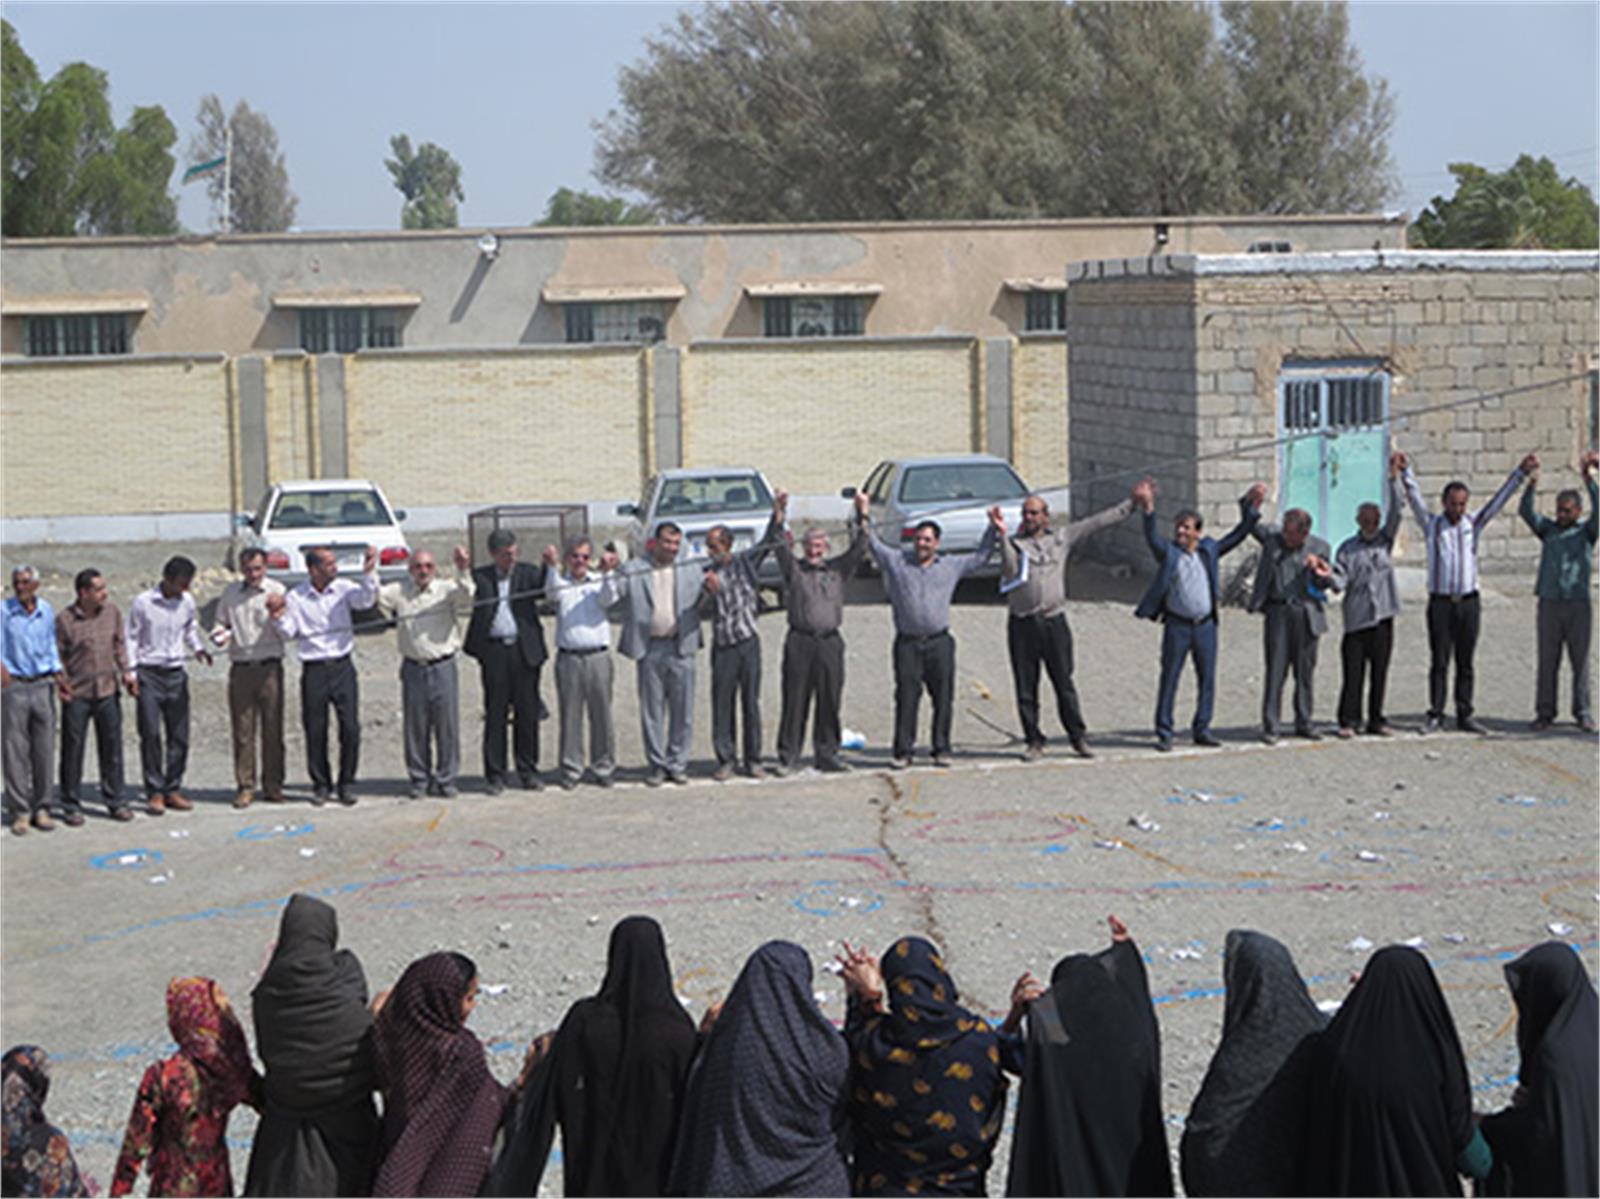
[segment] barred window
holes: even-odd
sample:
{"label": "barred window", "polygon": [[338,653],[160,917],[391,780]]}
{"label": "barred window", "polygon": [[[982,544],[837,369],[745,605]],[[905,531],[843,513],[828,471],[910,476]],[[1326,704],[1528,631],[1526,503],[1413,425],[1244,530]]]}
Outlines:
{"label": "barred window", "polygon": [[1061,291],[1033,291],[1025,293],[1025,331],[1064,331],[1066,327],[1066,293]]}
{"label": "barred window", "polygon": [[860,336],[864,329],[864,304],[861,296],[780,296],[763,299],[764,336],[773,338],[845,336]]}
{"label": "barred window", "polygon": [[28,356],[56,356],[130,353],[130,321],[127,313],[30,316],[26,321],[26,352]]}
{"label": "barred window", "polygon": [[300,348],[312,354],[331,352],[348,353],[371,348],[393,348],[400,345],[401,310],[389,308],[340,307],[301,309],[299,319]]}
{"label": "barred window", "polygon": [[627,343],[654,344],[664,339],[667,320],[667,304],[659,301],[617,301],[613,302],[577,302],[564,304],[566,341],[570,343]]}

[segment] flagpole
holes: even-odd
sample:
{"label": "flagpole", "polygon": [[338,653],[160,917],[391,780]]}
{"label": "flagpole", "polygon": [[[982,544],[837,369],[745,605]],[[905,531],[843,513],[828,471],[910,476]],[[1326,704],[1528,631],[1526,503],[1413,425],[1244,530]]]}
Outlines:
{"label": "flagpole", "polygon": [[231,120],[226,123],[224,165],[224,220],[223,233],[231,233],[231,176],[233,132]]}

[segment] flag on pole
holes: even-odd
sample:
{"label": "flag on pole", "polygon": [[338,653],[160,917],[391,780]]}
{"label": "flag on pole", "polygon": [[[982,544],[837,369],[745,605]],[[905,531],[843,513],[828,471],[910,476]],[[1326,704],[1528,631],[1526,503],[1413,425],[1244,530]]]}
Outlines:
{"label": "flag on pole", "polygon": [[186,184],[195,179],[204,177],[222,170],[227,162],[227,155],[225,154],[214,159],[193,165],[186,170],[180,183]]}

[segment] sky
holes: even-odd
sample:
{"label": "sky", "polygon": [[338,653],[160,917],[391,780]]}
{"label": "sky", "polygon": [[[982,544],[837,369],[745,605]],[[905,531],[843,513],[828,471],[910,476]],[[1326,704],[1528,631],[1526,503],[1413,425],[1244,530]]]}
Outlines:
{"label": "sky", "polygon": [[[239,98],[272,119],[299,203],[297,227],[309,230],[397,229],[402,201],[383,165],[394,133],[440,144],[460,162],[466,198],[459,213],[464,228],[520,226],[538,220],[551,193],[561,186],[594,190],[594,125],[616,106],[618,69],[642,59],[645,41],[673,22],[681,6],[669,3],[511,4],[102,4],[14,2],[3,9],[44,77],[74,60],[106,70],[118,123],[137,105],[161,104],[179,129],[180,174],[202,96],[215,92],[229,110]],[[1600,194],[1599,4],[1393,3],[1368,0],[1350,4],[1352,38],[1369,73],[1387,79],[1398,112],[1390,143],[1402,189],[1389,207],[1416,215],[1435,195],[1455,190],[1446,164],[1463,160],[1501,169],[1525,152],[1552,157],[1563,176],[1576,175]],[[178,187],[182,226],[203,232],[213,221],[203,182]]]}

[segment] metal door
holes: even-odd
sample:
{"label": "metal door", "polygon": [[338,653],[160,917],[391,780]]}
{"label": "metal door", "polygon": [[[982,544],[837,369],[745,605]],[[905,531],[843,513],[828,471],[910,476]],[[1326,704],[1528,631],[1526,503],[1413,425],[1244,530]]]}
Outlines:
{"label": "metal door", "polygon": [[1293,507],[1305,508],[1313,517],[1313,532],[1334,547],[1356,531],[1356,511],[1363,502],[1375,502],[1386,509],[1389,502],[1387,476],[1389,376],[1375,364],[1343,363],[1336,365],[1287,369],[1279,379],[1280,472],[1280,512]]}

